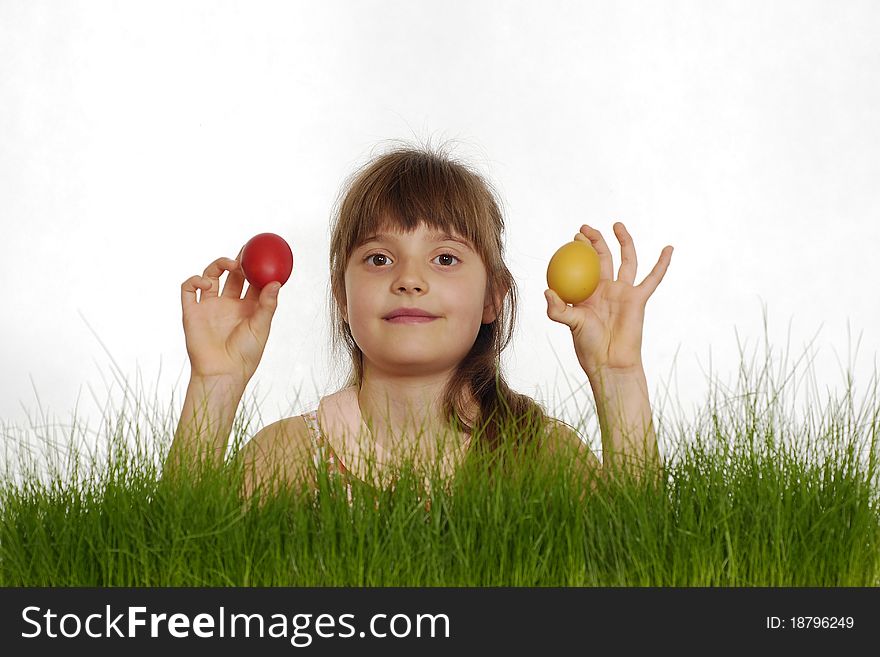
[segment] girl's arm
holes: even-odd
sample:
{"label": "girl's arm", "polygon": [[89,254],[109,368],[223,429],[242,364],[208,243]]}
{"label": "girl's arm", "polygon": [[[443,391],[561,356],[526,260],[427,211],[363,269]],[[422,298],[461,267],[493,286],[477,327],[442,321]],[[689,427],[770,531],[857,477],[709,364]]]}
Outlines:
{"label": "girl's arm", "polygon": [[237,380],[224,377],[216,378],[194,376],[189,382],[179,423],[163,469],[163,476],[176,473],[184,462],[189,467],[208,462],[214,465],[222,464],[237,409],[247,385]]}
{"label": "girl's arm", "polygon": [[632,471],[639,479],[643,468],[662,468],[653,422],[646,378],[643,367],[639,366],[627,371],[603,371],[589,377],[597,410],[603,447],[603,466],[607,469],[623,468]]}
{"label": "girl's arm", "polygon": [[[279,283],[274,282],[260,289],[250,285],[242,300],[241,296],[245,280],[239,261],[243,248],[236,260],[223,257],[216,259],[205,269],[202,276],[192,276],[181,284],[181,300],[186,347],[191,366],[191,376],[178,426],[165,465],[164,473],[176,473],[182,465],[222,464],[235,415],[242,396],[260,361],[267,342],[272,318],[277,307]],[[228,277],[221,287],[220,277],[228,271]]]}
{"label": "girl's arm", "polygon": [[641,478],[640,466],[660,464],[641,352],[642,337],[646,303],[663,279],[671,261],[672,246],[665,247],[652,270],[639,285],[634,285],[637,261],[633,240],[622,223],[618,222],[613,226],[621,247],[621,263],[616,280],[613,280],[613,261],[611,252],[600,232],[586,225],[582,226],[575,239],[589,242],[596,250],[600,263],[600,281],[592,295],[581,303],[569,306],[551,289],[545,291],[548,318],[570,327],[578,362],[590,380],[601,428],[603,448],[603,468],[622,466],[630,469],[635,477]]}

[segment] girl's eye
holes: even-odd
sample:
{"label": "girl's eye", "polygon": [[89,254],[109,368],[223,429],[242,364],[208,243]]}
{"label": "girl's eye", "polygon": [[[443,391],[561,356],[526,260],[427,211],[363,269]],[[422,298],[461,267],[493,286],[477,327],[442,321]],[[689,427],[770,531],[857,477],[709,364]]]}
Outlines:
{"label": "girl's eye", "polygon": [[[377,264],[374,258],[383,258],[387,261],[388,257],[384,254],[379,253],[371,254],[364,258],[364,260],[374,265],[379,266],[387,262],[382,262]],[[435,257],[435,261],[438,258],[452,259],[456,261],[460,261],[458,257],[449,253],[445,253]],[[451,266],[455,263],[450,262],[448,261],[440,263],[446,266]]]}
{"label": "girl's eye", "polygon": [[[441,254],[436,257],[439,258],[451,258],[454,260],[458,260],[458,256],[455,256],[450,253],[441,253]],[[449,263],[450,268],[452,265],[452,263]],[[460,259],[459,262],[461,262]]]}

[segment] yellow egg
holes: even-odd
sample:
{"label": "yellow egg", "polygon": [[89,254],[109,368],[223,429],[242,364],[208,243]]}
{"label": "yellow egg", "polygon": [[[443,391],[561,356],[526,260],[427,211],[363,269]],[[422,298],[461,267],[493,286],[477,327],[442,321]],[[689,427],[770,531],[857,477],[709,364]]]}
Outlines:
{"label": "yellow egg", "polygon": [[547,271],[547,281],[548,287],[556,292],[563,301],[572,304],[580,303],[588,298],[595,290],[598,285],[600,276],[600,268],[598,255],[593,247],[589,243],[579,240],[575,240],[560,247],[554,254],[549,263]]}

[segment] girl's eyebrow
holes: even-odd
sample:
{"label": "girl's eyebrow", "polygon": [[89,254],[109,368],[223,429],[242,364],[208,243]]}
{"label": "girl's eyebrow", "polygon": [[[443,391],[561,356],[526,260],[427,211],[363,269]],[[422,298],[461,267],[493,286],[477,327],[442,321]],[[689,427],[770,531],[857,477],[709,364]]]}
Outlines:
{"label": "girl's eyebrow", "polygon": [[[467,241],[447,233],[439,232],[428,234],[428,238],[434,241],[453,241],[460,244],[467,249],[471,249],[470,245]],[[396,241],[396,237],[387,233],[378,233],[367,237],[361,240],[357,246],[360,247],[375,241]]]}

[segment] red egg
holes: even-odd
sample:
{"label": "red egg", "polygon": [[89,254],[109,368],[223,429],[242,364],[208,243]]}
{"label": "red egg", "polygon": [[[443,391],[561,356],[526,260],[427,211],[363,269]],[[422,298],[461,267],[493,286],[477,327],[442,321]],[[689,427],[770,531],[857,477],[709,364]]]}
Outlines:
{"label": "red egg", "polygon": [[244,246],[241,256],[241,265],[245,278],[251,285],[261,289],[270,283],[276,281],[284,285],[291,275],[293,266],[293,257],[291,248],[283,238],[273,233],[261,233],[250,239]]}

